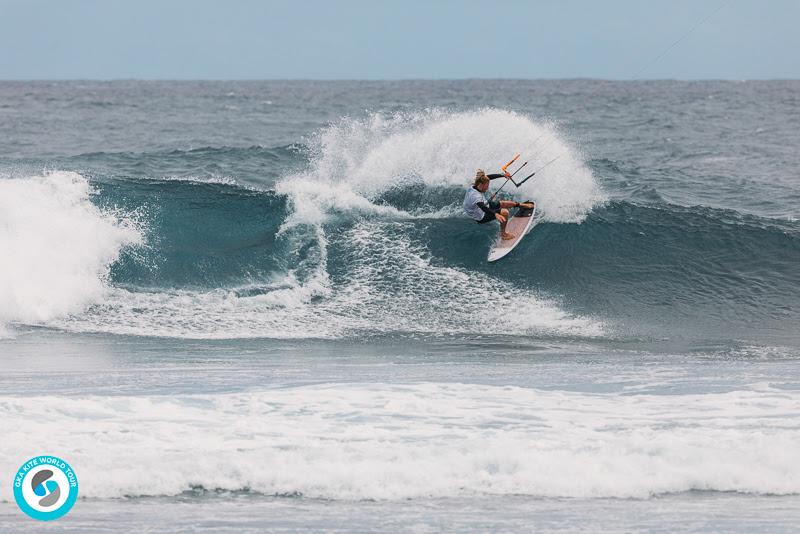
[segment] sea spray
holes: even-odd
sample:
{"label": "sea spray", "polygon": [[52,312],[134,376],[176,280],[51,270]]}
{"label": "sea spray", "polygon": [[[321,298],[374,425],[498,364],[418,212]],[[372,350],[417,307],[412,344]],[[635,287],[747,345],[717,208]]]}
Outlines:
{"label": "sea spray", "polygon": [[311,140],[311,164],[306,171],[288,176],[277,183],[276,190],[295,199],[293,223],[317,224],[325,221],[325,214],[350,210],[379,212],[387,208],[370,205],[380,194],[391,188],[404,186],[432,188],[446,186],[467,187],[477,168],[494,171],[514,153],[522,153],[521,160],[528,159],[532,172],[558,156],[556,161],[517,190],[506,188],[517,198],[534,198],[547,219],[554,222],[581,222],[595,205],[606,198],[580,154],[551,124],[538,122],[515,112],[486,108],[481,111],[453,113],[442,110],[391,115],[373,114],[362,120],[345,119],[317,133]]}
{"label": "sea spray", "polygon": [[74,172],[54,171],[38,176],[0,179],[0,323],[18,322],[39,323],[80,311],[90,304],[99,301],[106,290],[109,270],[124,247],[143,243],[143,235],[131,218],[122,217],[108,210],[102,210],[91,202],[92,189],[87,179]]}

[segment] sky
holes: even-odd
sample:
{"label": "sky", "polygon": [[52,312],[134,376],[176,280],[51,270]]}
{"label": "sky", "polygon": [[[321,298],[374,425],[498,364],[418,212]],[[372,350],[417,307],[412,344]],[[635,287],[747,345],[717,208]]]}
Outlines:
{"label": "sky", "polygon": [[800,0],[493,0],[370,0],[154,0],[0,0],[0,79],[435,79],[494,78],[550,79],[555,78],[648,79],[800,79]]}

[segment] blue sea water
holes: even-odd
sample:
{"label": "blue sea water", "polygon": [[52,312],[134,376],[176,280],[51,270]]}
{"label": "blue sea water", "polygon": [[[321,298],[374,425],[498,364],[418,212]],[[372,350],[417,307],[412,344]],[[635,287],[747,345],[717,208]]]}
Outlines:
{"label": "blue sea water", "polygon": [[[380,82],[0,82],[0,417],[0,481],[34,454],[50,453],[70,461],[81,480],[81,498],[70,515],[47,527],[101,532],[119,530],[404,530],[791,531],[800,517],[800,151],[800,81],[726,82],[654,82],[471,80]],[[477,168],[493,171],[518,152],[535,176],[521,188],[505,187],[508,198],[536,200],[543,219],[509,256],[491,265],[485,259],[497,229],[471,223],[459,210],[464,191]],[[40,529],[16,509],[9,485],[0,484],[0,525],[11,530]]]}

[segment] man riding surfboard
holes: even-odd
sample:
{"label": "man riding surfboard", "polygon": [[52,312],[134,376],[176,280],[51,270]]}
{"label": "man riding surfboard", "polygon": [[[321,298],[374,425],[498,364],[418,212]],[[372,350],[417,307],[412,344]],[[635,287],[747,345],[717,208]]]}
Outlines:
{"label": "man riding surfboard", "polygon": [[505,231],[509,216],[508,208],[519,207],[530,209],[534,208],[532,204],[509,201],[502,201],[486,200],[485,195],[489,188],[490,180],[503,177],[510,178],[511,174],[507,173],[486,175],[483,170],[478,169],[472,186],[467,190],[463,204],[464,211],[479,224],[483,224],[495,220],[499,221],[501,228],[501,239],[506,240],[513,239],[517,236]]}

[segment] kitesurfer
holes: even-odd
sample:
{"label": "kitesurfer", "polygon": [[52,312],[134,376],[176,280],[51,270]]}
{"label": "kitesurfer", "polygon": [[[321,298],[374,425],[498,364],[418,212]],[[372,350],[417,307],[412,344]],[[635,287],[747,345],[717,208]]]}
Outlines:
{"label": "kitesurfer", "polygon": [[484,195],[489,188],[490,180],[498,178],[510,178],[510,173],[494,174],[486,175],[483,170],[478,169],[472,186],[467,190],[463,204],[464,211],[479,224],[485,223],[496,220],[501,224],[501,238],[505,240],[514,239],[516,235],[506,232],[506,226],[509,216],[508,208],[519,207],[533,209],[532,204],[501,200],[502,201],[487,200]]}

